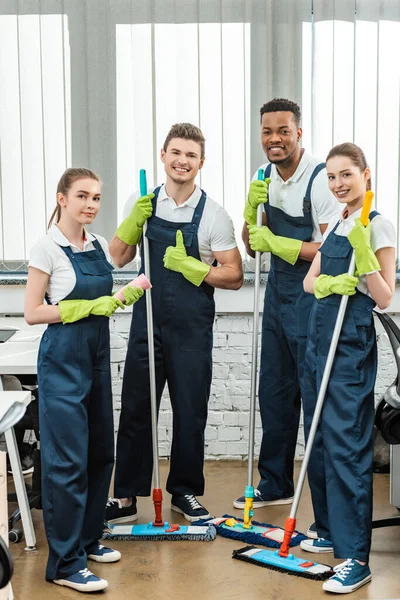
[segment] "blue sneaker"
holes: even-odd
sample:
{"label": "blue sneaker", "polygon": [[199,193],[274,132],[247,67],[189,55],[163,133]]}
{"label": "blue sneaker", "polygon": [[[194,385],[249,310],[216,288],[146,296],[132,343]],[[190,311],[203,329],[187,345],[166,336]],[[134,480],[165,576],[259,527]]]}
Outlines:
{"label": "blue sneaker", "polygon": [[354,559],[349,559],[335,568],[335,575],[322,584],[323,590],[335,593],[351,593],[370,581],[372,577],[370,569],[368,565],[361,565]]}
{"label": "blue sneaker", "polygon": [[316,525],[314,521],[309,527],[306,533],[307,537],[311,539],[318,539],[318,535]]}
{"label": "blue sneaker", "polygon": [[301,542],[300,544],[300,548],[308,552],[317,553],[326,553],[333,552],[333,547],[331,541],[323,538],[319,538],[315,539],[308,539]]}
{"label": "blue sneaker", "polygon": [[88,553],[88,558],[97,562],[104,563],[111,563],[119,561],[121,558],[121,552],[117,551],[99,544],[89,555]]}
{"label": "blue sneaker", "polygon": [[[275,505],[280,505],[291,504],[293,501],[293,496],[291,497],[282,498],[274,499],[267,495],[261,493],[256,487],[254,490],[253,509],[262,508],[260,507]],[[233,503],[234,508],[241,509],[245,508],[245,495],[236,499]]]}
{"label": "blue sneaker", "polygon": [[95,576],[93,573],[86,568],[77,572],[70,576],[64,579],[56,579],[52,581],[58,585],[66,586],[81,592],[92,592],[104,590],[108,587],[108,582]]}

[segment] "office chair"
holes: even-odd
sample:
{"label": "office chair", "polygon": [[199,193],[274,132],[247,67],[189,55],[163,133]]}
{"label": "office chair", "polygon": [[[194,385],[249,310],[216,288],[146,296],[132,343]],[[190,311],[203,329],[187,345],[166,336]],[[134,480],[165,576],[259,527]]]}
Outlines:
{"label": "office chair", "polygon": [[[32,476],[32,484],[26,484],[27,495],[30,509],[34,508],[38,509],[42,509],[41,498],[41,480],[40,443],[38,405],[38,394],[36,376],[26,375],[19,375],[18,378],[22,388],[30,390],[35,399],[34,401],[30,403],[24,416],[15,427],[15,431],[19,430],[23,433],[27,430],[33,430],[38,443],[33,455],[33,464],[34,468]],[[23,535],[22,530],[16,527],[21,518],[21,514],[18,506],[9,517],[9,542],[16,543],[22,539]],[[15,493],[8,493],[8,502],[17,502],[17,497]]]}
{"label": "office chair", "polygon": [[[375,316],[379,319],[387,334],[393,351],[397,369],[397,375],[395,380],[389,387],[380,401],[376,409],[375,418],[375,425],[381,433],[383,438],[388,444],[395,445],[400,444],[400,329],[388,314],[374,311]],[[400,526],[400,516],[393,516],[395,517],[386,518],[373,521],[372,529],[392,526]]]}

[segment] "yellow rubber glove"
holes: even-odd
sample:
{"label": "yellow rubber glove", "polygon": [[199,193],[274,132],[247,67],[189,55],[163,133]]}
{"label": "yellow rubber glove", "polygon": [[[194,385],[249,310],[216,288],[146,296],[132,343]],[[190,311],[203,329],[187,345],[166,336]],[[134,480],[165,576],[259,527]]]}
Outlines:
{"label": "yellow rubber glove", "polygon": [[358,278],[345,273],[337,276],[333,276],[322,274],[318,277],[316,279],[314,283],[314,295],[318,300],[334,294],[351,296],[356,293],[356,287],[359,281]]}
{"label": "yellow rubber glove", "polygon": [[129,306],[135,303],[139,300],[139,298],[143,296],[144,292],[144,290],[140,287],[134,287],[127,285],[122,291],[125,301],[125,306]]}
{"label": "yellow rubber glove", "polygon": [[91,314],[99,316],[104,316],[109,317],[119,308],[125,309],[124,304],[117,298],[113,296],[103,296],[93,300],[66,300],[60,301],[58,305],[60,312],[61,319],[64,324],[75,322],[87,317]]}
{"label": "yellow rubber glove", "polygon": [[153,209],[151,200],[154,198],[154,194],[152,193],[145,196],[141,196],[134,205],[130,214],[121,224],[116,231],[116,235],[120,240],[129,245],[136,245],[141,241],[143,227],[145,222],[152,214]]}
{"label": "yellow rubber glove", "polygon": [[259,205],[268,201],[268,195],[269,185],[272,179],[268,178],[263,181],[259,180],[252,181],[250,185],[249,190],[248,196],[243,215],[246,222],[250,225],[257,225],[257,209]]}
{"label": "yellow rubber glove", "polygon": [[348,235],[348,239],[355,251],[356,267],[357,274],[360,275],[370,274],[381,270],[381,268],[378,260],[370,245],[370,223],[369,219],[366,226],[363,226],[360,219],[356,217],[354,226]]}
{"label": "yellow rubber glove", "polygon": [[164,267],[174,271],[179,272],[189,281],[198,287],[203,281],[210,271],[211,267],[201,261],[187,255],[186,249],[184,243],[182,232],[179,229],[176,234],[176,246],[168,246],[164,255]]}
{"label": "yellow rubber glove", "polygon": [[265,226],[259,227],[255,225],[249,225],[248,227],[250,235],[249,238],[249,243],[252,250],[262,252],[270,252],[278,256],[293,266],[297,260],[301,250],[302,244],[301,240],[274,235],[270,229]]}

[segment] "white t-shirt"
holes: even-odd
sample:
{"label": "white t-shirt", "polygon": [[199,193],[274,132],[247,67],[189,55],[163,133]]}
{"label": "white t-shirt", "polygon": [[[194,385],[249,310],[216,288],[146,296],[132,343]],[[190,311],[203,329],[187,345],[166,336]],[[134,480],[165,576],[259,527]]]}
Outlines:
{"label": "white t-shirt", "polygon": [[[36,242],[31,251],[30,256],[29,266],[36,268],[50,275],[47,291],[51,304],[56,304],[67,297],[74,288],[76,283],[76,275],[70,260],[60,246],[69,246],[74,254],[83,251],[69,241],[58,228],[56,224],[53,224],[45,236]],[[96,249],[93,242],[97,238],[105,254],[108,261],[111,262],[107,241],[102,237],[97,234],[95,238],[90,232],[86,231],[86,238],[84,242],[84,252]]]}
{"label": "white t-shirt", "polygon": [[[321,163],[305,151],[295,172],[286,182],[282,179],[275,165],[271,166],[271,182],[269,188],[268,200],[270,205],[280,209],[290,216],[303,217],[303,201],[310,178],[316,166]],[[311,210],[313,226],[312,242],[321,242],[323,238],[320,229],[319,225],[328,223],[334,214],[337,214],[337,201],[329,189],[326,169],[324,168],[318,174],[314,180],[311,191]],[[255,181],[258,177],[258,169],[251,180]],[[265,169],[269,163],[265,163],[260,168]]]}
{"label": "white t-shirt", "polygon": [[[214,252],[221,252],[233,249],[237,247],[233,223],[225,209],[207,195],[207,198],[202,216],[200,222],[198,232],[198,242],[201,261],[211,265],[215,260]],[[165,185],[162,185],[157,199],[156,216],[170,222],[191,222],[196,207],[201,197],[202,191],[197,185],[192,195],[182,204],[177,206],[174,200],[167,195]],[[123,215],[125,219],[130,213],[136,200],[140,197],[140,192],[135,192],[128,199],[125,205]],[[147,191],[153,192],[155,188],[152,188]]]}
{"label": "white t-shirt", "polygon": [[[396,248],[396,233],[392,222],[379,214],[374,217],[370,223],[370,231],[371,235],[370,240],[372,250],[375,252],[382,248],[389,247]],[[329,223],[324,235],[324,240],[334,228],[339,220],[339,224],[333,235],[348,236],[355,223],[355,219],[361,216],[362,208],[343,219],[343,216],[347,209],[342,210],[339,206],[339,213]],[[365,276],[359,276],[359,283],[356,288],[364,294],[371,296],[368,290]]]}

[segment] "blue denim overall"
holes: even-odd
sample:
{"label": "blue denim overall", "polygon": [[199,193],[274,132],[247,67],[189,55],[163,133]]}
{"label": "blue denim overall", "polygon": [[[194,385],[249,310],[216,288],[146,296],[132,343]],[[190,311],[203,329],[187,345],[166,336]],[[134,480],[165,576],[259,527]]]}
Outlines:
{"label": "blue denim overall", "polygon": [[[374,300],[358,291],[349,299],[326,394],[324,404],[311,455],[308,471],[308,479],[311,490],[317,531],[319,536],[332,541],[336,558],[353,558],[368,562],[371,539],[372,513],[372,480],[374,401],[374,390],[377,368],[377,354],[375,330],[372,311],[375,305]],[[310,318],[305,364],[303,401],[305,432],[308,436],[332,336],[342,296],[335,294],[314,302]],[[352,251],[348,237],[334,234],[339,222],[321,246],[321,274],[336,276],[348,272]],[[370,215],[371,220],[378,214],[374,210]]]}
{"label": "blue denim overall", "polygon": [[[166,487],[168,492],[174,495],[194,494],[202,495],[204,491],[203,463],[204,459],[204,435],[212,373],[213,326],[215,311],[213,295],[214,288],[203,282],[198,288],[184,278],[182,274],[165,268],[163,262],[164,255],[168,246],[175,246],[177,229],[182,231],[187,254],[199,260],[198,229],[206,201],[206,193],[202,193],[191,222],[185,223],[170,222],[155,216],[158,196],[160,188],[156,188],[153,203],[153,215],[148,221],[147,235],[149,239],[153,312],[157,400],[158,404],[167,381],[173,413],[173,437],[170,460],[170,471]],[[145,297],[134,305],[122,391],[122,406],[117,445],[117,455],[114,494],[118,498],[150,495],[153,460],[152,452],[149,375]],[[142,246],[142,264],[144,259]]]}
{"label": "blue denim overall", "polygon": [[[303,367],[308,321],[313,299],[303,291],[303,280],[310,266],[309,262],[299,259],[293,266],[279,257],[271,254],[271,264],[265,296],[262,329],[262,341],[260,367],[259,400],[263,434],[258,465],[260,476],[259,490],[271,500],[293,496],[293,466],[299,422],[301,401],[300,387]],[[325,165],[320,163],[314,170],[309,181],[303,203],[303,216],[293,217],[268,202],[264,205],[267,217],[268,226],[275,235],[296,239],[306,242],[311,241],[313,230],[311,207],[311,190],[315,178]],[[271,163],[265,168],[265,178],[269,177],[271,172]]]}
{"label": "blue denim overall", "polygon": [[[102,535],[104,516],[114,459],[113,409],[111,386],[109,320],[106,316],[91,316],[69,324],[56,323],[49,325],[43,335],[40,346],[38,360],[39,406],[41,445],[43,514],[49,550],[46,578],[50,580],[67,577],[87,566],[87,555],[97,544]],[[113,266],[109,264],[98,240],[94,240],[95,250],[73,253],[70,247],[61,247],[71,261],[76,277],[76,286],[64,300],[81,299],[92,300],[104,295],[111,295]]]}

